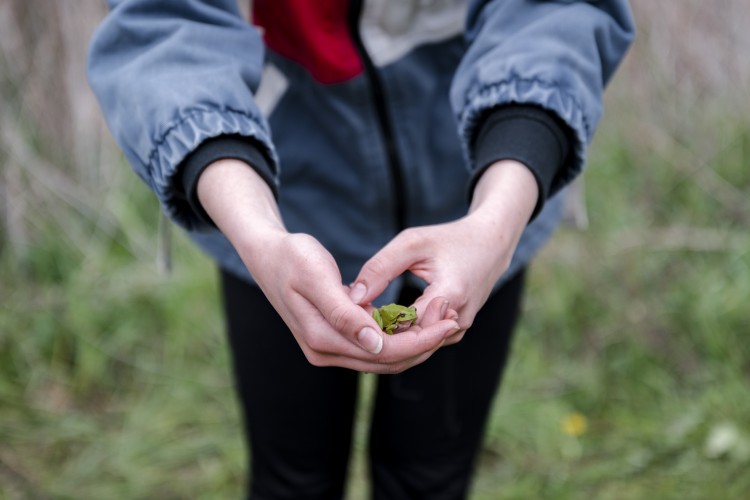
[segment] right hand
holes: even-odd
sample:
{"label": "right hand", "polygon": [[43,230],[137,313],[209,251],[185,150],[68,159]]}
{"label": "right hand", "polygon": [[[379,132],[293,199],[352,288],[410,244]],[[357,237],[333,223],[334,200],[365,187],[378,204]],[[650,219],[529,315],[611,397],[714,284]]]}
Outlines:
{"label": "right hand", "polygon": [[276,203],[268,186],[252,168],[237,160],[219,160],[205,169],[198,182],[198,196],[208,214],[229,239],[264,293],[291,331],[309,362],[317,366],[338,366],[372,373],[398,373],[429,358],[459,327],[452,315],[446,313],[448,304],[444,298],[436,297],[420,312],[420,324],[396,335],[384,335],[370,315],[370,308],[355,304],[349,297],[349,289],[343,285],[339,270],[332,256],[319,242],[309,235],[289,233],[284,227]]}

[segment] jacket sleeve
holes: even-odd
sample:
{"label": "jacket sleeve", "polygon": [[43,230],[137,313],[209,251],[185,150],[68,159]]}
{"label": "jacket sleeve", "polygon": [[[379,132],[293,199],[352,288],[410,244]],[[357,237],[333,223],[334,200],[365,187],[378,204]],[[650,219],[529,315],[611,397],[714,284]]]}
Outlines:
{"label": "jacket sleeve", "polygon": [[263,61],[263,45],[259,32],[243,19],[234,0],[109,0],[110,11],[91,41],[88,65],[89,82],[97,97],[111,131],[133,168],[157,195],[165,211],[174,221],[188,229],[204,228],[208,222],[184,188],[197,174],[194,166],[183,180],[182,165],[195,158],[194,151],[214,138],[232,137],[235,151],[246,150],[236,157],[259,159],[254,166],[274,189],[277,181],[277,161],[271,141],[269,127],[253,99],[253,93],[260,81]]}
{"label": "jacket sleeve", "polygon": [[[586,151],[602,113],[602,96],[604,87],[624,56],[634,36],[632,16],[626,0],[496,0],[471,2],[468,14],[466,35],[468,48],[455,76],[451,91],[451,101],[458,120],[460,134],[475,179],[489,161],[502,159],[520,147],[517,137],[521,130],[532,134],[527,153],[534,157],[534,136],[541,138],[538,146],[560,148],[552,157],[564,154],[557,163],[531,167],[540,188],[540,201],[555,194],[581,171],[585,161]],[[507,107],[524,110],[522,114],[506,112]],[[543,111],[550,119],[534,113],[534,109]]]}

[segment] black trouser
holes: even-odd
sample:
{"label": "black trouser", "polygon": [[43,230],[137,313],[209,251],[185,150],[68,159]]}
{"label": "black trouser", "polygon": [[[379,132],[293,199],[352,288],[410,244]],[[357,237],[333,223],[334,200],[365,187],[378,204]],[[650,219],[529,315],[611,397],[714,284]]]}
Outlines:
{"label": "black trouser", "polygon": [[[358,373],[349,369],[315,367],[308,363],[292,335],[259,289],[223,272],[222,283],[236,381],[244,414],[251,461],[250,497],[254,499],[334,499],[343,497],[358,388]],[[369,451],[374,498],[391,500],[408,499],[458,499],[466,496],[489,410],[503,371],[523,289],[523,273],[519,273],[488,301],[460,343],[440,349],[427,361],[398,375],[379,376],[373,408]],[[419,293],[414,290],[405,290],[398,303],[411,304]]]}

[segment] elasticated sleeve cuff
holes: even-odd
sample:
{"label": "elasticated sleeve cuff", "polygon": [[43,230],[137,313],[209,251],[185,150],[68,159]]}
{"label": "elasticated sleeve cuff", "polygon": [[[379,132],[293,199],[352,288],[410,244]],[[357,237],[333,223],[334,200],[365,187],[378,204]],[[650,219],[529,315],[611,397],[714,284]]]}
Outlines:
{"label": "elasticated sleeve cuff", "polygon": [[198,179],[205,168],[214,162],[223,159],[236,159],[245,162],[257,172],[266,182],[273,192],[274,196],[278,199],[278,192],[273,171],[270,163],[253,139],[238,135],[222,135],[205,141],[184,160],[180,168],[178,186],[195,212],[207,223],[214,226],[213,222],[198,199],[197,188]]}
{"label": "elasticated sleeve cuff", "polygon": [[539,107],[527,105],[509,105],[496,108],[489,112],[481,124],[474,143],[475,168],[470,183],[470,193],[472,193],[477,181],[489,166],[500,160],[509,159],[521,162],[530,169],[538,183],[539,197],[532,218],[536,217],[552,192],[558,172],[562,170],[571,148],[570,130],[555,116]]}

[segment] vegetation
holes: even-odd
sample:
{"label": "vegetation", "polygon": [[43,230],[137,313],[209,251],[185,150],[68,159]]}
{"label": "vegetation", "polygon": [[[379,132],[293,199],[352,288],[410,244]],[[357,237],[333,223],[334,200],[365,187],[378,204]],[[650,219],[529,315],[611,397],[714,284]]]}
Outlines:
{"label": "vegetation", "polygon": [[[645,1],[633,3],[640,23],[639,39],[608,92],[606,113],[591,152],[586,178],[587,229],[563,228],[532,267],[524,315],[505,382],[492,413],[472,499],[545,499],[750,499],[750,314],[746,303],[750,293],[750,88],[750,36],[741,24],[749,12],[743,0],[728,0],[719,13],[697,0],[672,5]],[[56,4],[38,1],[0,5],[0,342],[0,499],[237,498],[242,490],[247,461],[239,436],[240,430],[212,264],[172,229],[172,271],[166,271],[160,245],[165,240],[155,201],[94,125],[55,135],[48,122],[63,123],[79,105],[53,107],[62,118],[38,113],[29,96],[23,84],[41,70],[11,67],[18,44],[9,43],[8,15],[42,23],[26,10],[36,5],[42,13]],[[365,498],[366,476],[364,461],[368,398],[363,398],[356,436],[350,498]],[[72,92],[37,92],[60,100]],[[362,379],[364,392],[371,391],[372,376]]]}

